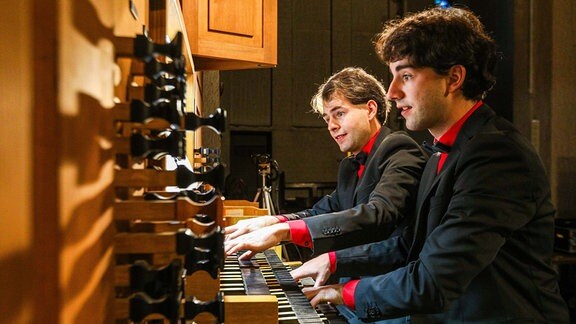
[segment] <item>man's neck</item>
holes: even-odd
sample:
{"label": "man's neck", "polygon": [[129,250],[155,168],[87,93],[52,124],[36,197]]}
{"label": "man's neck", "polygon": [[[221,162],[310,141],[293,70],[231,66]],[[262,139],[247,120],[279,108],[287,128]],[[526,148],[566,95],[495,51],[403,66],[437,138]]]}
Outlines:
{"label": "man's neck", "polygon": [[381,126],[380,122],[376,122],[371,125],[371,133],[370,138],[374,137],[380,130],[382,128],[382,124]]}
{"label": "man's neck", "polygon": [[477,100],[472,100],[464,99],[453,102],[448,108],[447,115],[444,121],[440,123],[436,126],[432,128],[429,128],[429,132],[431,133],[434,138],[438,139],[445,133],[457,122],[479,101]]}
{"label": "man's neck", "polygon": [[354,154],[357,154],[363,151],[368,154],[370,152],[373,145],[376,137],[381,129],[381,125],[378,125],[378,126],[374,132],[374,128],[372,128],[372,131],[370,137],[366,143],[364,145],[359,152],[354,152]]}

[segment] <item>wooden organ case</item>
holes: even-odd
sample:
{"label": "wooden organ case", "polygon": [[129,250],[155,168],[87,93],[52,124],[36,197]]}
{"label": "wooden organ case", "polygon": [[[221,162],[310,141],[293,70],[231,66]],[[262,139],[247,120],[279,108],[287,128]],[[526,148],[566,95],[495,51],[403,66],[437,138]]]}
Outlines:
{"label": "wooden organ case", "polygon": [[[10,9],[3,12],[2,26],[12,31],[5,36],[12,52],[2,51],[13,69],[6,68],[4,101],[10,103],[10,115],[13,121],[2,128],[2,144],[16,155],[3,160],[3,203],[10,212],[2,215],[3,227],[0,275],[4,281],[0,312],[5,323],[71,323],[178,322],[275,323],[287,312],[288,299],[270,285],[267,293],[262,285],[272,279],[260,270],[273,267],[264,264],[262,258],[241,265],[221,253],[222,198],[219,194],[224,168],[215,149],[203,147],[197,130],[207,128],[217,133],[224,131],[225,111],[218,110],[211,114],[201,114],[199,72],[194,69],[193,54],[178,0],[51,0],[10,2]],[[234,58],[222,57],[226,68],[259,66],[253,57],[248,54],[233,65]],[[239,285],[232,268],[251,276],[257,285]],[[251,7],[268,13],[273,0],[262,0],[260,6],[251,0]],[[196,53],[207,64],[212,62],[212,54]],[[277,30],[267,21],[265,32]],[[273,67],[275,60],[267,60],[261,64]],[[245,53],[252,44],[247,44],[238,55]]]}
{"label": "wooden organ case", "polygon": [[[224,233],[223,198],[220,194],[224,181],[225,168],[219,159],[219,149],[202,147],[197,129],[206,127],[219,134],[225,131],[226,112],[219,108],[211,115],[203,118],[199,113],[198,81],[179,1],[151,0],[143,3],[148,16],[142,32],[130,37],[116,37],[117,63],[121,68],[122,79],[116,87],[116,104],[112,111],[115,133],[114,210],[115,284],[114,315],[117,323],[141,322],[200,323],[324,323],[329,321],[322,312],[313,308],[290,276],[287,269],[274,251],[265,251],[249,262],[239,262],[236,256],[225,257],[223,250]],[[136,18],[137,10],[130,8],[131,14]]]}

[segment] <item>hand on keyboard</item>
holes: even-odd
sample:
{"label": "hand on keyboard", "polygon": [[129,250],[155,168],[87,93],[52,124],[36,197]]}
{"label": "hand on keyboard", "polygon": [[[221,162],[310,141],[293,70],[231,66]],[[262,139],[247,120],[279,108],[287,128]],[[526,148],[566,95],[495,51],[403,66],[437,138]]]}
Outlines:
{"label": "hand on keyboard", "polygon": [[304,288],[302,291],[310,301],[313,307],[319,304],[329,302],[333,304],[342,304],[344,303],[342,295],[342,285],[336,284],[337,285],[332,285],[316,287],[312,287]]}
{"label": "hand on keyboard", "polygon": [[328,252],[317,257],[312,259],[305,263],[301,266],[294,270],[290,272],[293,278],[297,280],[308,277],[314,278],[315,282],[314,286],[317,287],[325,284],[330,276],[330,262]]}
{"label": "hand on keyboard", "polygon": [[264,251],[278,244],[282,241],[289,240],[290,238],[290,230],[287,223],[281,223],[268,226],[238,237],[224,241],[224,245],[225,253],[229,255],[242,250],[248,250],[248,252],[244,253],[240,258],[244,260],[252,257],[255,253]]}
{"label": "hand on keyboard", "polygon": [[280,221],[274,216],[262,216],[238,221],[236,224],[229,226],[225,227],[225,234],[227,240],[236,238],[237,237],[257,230],[277,223]]}

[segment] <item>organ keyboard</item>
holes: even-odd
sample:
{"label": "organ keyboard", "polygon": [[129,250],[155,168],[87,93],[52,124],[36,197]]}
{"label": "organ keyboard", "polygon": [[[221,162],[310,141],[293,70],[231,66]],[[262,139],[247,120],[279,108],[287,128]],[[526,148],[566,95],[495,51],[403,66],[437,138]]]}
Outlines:
{"label": "organ keyboard", "polygon": [[285,265],[273,250],[269,250],[256,254],[250,261],[239,261],[236,255],[229,256],[226,260],[224,268],[220,274],[220,290],[226,295],[271,295],[276,296],[278,303],[278,323],[288,324],[297,323],[347,323],[344,319],[338,315],[335,309],[330,305],[322,305],[314,309],[301,290],[302,286],[295,281],[289,273],[291,269]]}

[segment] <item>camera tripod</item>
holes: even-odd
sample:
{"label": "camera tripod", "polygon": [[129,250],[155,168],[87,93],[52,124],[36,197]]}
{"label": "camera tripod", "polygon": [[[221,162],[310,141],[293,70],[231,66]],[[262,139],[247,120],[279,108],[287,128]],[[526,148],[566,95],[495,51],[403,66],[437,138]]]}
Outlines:
{"label": "camera tripod", "polygon": [[258,166],[258,172],[260,176],[260,185],[253,200],[255,202],[260,202],[260,208],[267,209],[269,215],[276,215],[278,211],[275,206],[271,194],[272,190],[272,186],[269,184],[270,180],[270,175],[272,171],[272,167],[277,168],[277,162],[273,160],[270,160],[270,156],[267,154],[262,155],[257,155],[253,156],[254,159]]}

